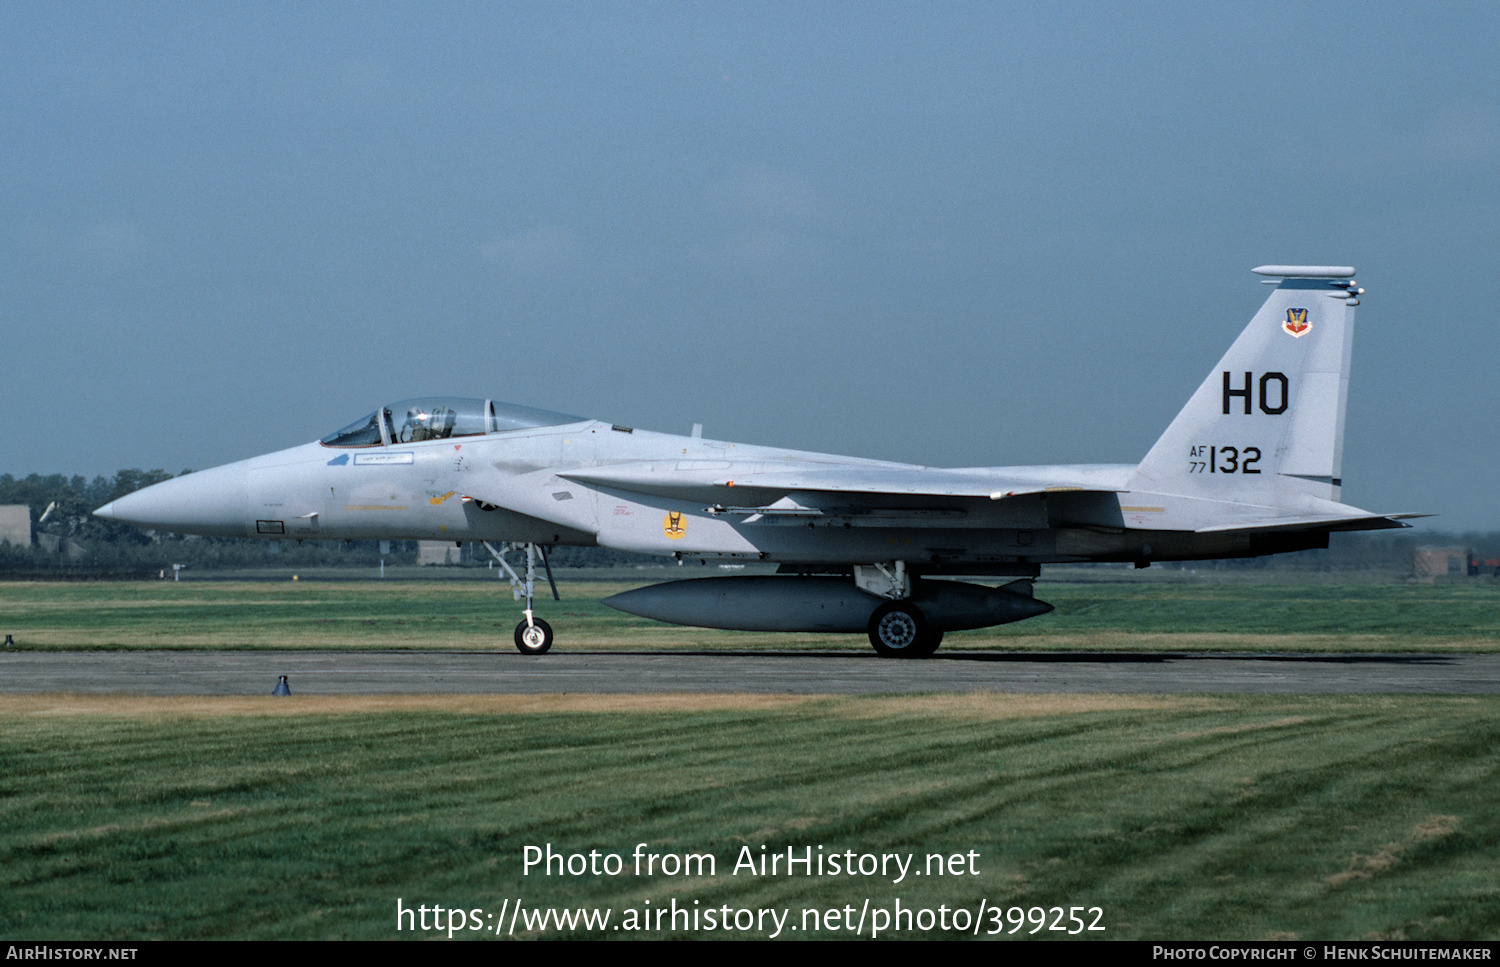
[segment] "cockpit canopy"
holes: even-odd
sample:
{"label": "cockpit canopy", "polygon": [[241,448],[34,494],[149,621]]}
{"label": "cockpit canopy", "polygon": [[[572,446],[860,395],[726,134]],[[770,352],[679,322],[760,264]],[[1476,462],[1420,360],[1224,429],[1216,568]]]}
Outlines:
{"label": "cockpit canopy", "polygon": [[453,397],[427,397],[397,402],[379,409],[320,440],[324,446],[349,448],[411,443],[429,440],[481,435],[511,430],[552,426],[580,422],[586,418],[491,400]]}

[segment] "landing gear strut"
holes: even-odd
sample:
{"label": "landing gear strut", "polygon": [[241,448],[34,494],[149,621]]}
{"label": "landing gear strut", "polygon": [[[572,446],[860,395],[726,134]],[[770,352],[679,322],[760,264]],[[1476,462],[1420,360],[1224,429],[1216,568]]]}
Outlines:
{"label": "landing gear strut", "polygon": [[[488,542],[482,542],[499,563],[510,582],[514,599],[525,601],[524,618],[515,629],[514,644],[523,655],[543,655],[551,648],[554,638],[553,631],[548,623],[534,615],[533,604],[536,564],[537,557],[541,559],[555,600],[560,600],[543,547],[534,543],[517,544],[508,542],[502,543],[498,551]],[[520,577],[505,558],[506,552],[522,546],[526,549],[525,578]]]}
{"label": "landing gear strut", "polygon": [[858,565],[853,568],[854,583],[863,590],[887,599],[873,613],[868,624],[868,636],[877,653],[883,657],[922,658],[932,655],[941,643],[943,631],[934,627],[922,610],[910,600],[913,592],[913,580],[906,570],[904,561],[893,561],[886,564]]}

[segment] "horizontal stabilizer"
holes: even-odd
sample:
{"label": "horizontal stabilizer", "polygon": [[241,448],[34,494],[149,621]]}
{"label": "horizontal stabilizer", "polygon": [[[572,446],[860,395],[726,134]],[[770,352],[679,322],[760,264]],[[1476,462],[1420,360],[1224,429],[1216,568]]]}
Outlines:
{"label": "horizontal stabilizer", "polygon": [[1196,533],[1291,530],[1311,530],[1344,531],[1392,529],[1409,527],[1403,520],[1432,516],[1425,514],[1406,513],[1382,515],[1326,516],[1315,515],[1267,517],[1260,519],[1242,520],[1232,524],[1218,525],[1196,529]]}

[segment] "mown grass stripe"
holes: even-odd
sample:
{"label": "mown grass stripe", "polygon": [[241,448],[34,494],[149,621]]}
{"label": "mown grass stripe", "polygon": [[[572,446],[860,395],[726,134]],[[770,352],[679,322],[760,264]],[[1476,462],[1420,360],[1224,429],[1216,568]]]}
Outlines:
{"label": "mown grass stripe", "polygon": [[[442,708],[251,715],[234,699],[218,717],[207,700],[192,715],[170,714],[170,705],[75,697],[0,706],[0,928],[10,934],[76,937],[391,937],[395,895],[480,907],[522,893],[538,903],[638,905],[648,898],[739,904],[841,905],[861,897],[917,903],[1086,903],[1106,906],[1111,937],[1494,937],[1500,928],[1495,898],[1500,822],[1494,797],[1500,700],[1417,697],[1155,697],[1145,709],[1106,695],[1031,700],[1024,714],[1001,696],[949,704],[945,697],[813,699],[751,711],[738,707],[577,713],[566,698],[534,700],[527,710]],[[892,883],[727,875],[741,845],[910,852],[978,850],[982,876]],[[654,849],[713,853],[721,868],[715,878],[522,877],[521,847],[548,842],[563,851]]]}

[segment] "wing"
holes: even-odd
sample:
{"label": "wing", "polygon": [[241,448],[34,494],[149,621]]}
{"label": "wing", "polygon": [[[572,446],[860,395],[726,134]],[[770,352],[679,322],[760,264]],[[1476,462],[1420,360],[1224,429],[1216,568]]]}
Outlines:
{"label": "wing", "polygon": [[699,499],[714,505],[729,500],[769,505],[792,494],[841,494],[867,497],[1000,499],[1053,492],[1119,492],[1124,476],[1134,469],[1129,466],[1094,466],[943,469],[902,464],[809,462],[800,466],[719,463],[710,467],[655,462],[627,464],[567,471],[558,476],[591,485],[671,499]]}

